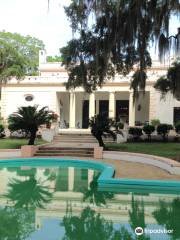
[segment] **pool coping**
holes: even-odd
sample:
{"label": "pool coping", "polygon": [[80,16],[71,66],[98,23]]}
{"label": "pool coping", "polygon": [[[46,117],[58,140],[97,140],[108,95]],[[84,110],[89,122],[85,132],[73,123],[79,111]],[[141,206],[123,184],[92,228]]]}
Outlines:
{"label": "pool coping", "polygon": [[34,167],[50,166],[79,167],[89,169],[87,168],[92,168],[96,170],[102,171],[98,179],[98,185],[100,192],[107,189],[111,189],[113,191],[119,191],[127,192],[131,191],[141,192],[139,191],[147,192],[176,193],[180,193],[180,181],[148,180],[139,179],[121,178],[113,178],[115,172],[115,168],[111,165],[106,163],[99,162],[92,160],[81,160],[73,159],[51,158],[20,158],[15,159],[1,159],[0,162],[0,167],[3,166],[9,167],[18,166],[22,166],[22,164],[29,167],[36,166]]}
{"label": "pool coping", "polygon": [[126,161],[140,163],[147,164],[145,165],[150,165],[161,168],[162,169],[170,173],[171,174],[180,175],[180,162],[175,162],[177,161],[168,158],[152,155],[139,153],[135,153],[119,151],[103,151],[103,159],[108,159]]}

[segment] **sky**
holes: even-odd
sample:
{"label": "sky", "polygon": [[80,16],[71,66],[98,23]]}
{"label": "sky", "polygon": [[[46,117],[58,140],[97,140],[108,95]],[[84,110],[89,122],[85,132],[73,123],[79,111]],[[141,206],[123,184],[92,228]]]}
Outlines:
{"label": "sky", "polygon": [[[50,0],[50,7],[48,12],[48,0],[0,0],[0,31],[4,30],[6,31],[15,32],[19,33],[23,35],[30,35],[37,38],[41,40],[45,43],[47,55],[59,55],[59,48],[65,46],[68,40],[72,39],[72,32],[69,23],[65,14],[63,6],[68,5],[72,0]],[[180,26],[179,19],[172,19],[170,27],[170,34],[177,34],[177,27]],[[154,55],[153,52],[150,54]]]}
{"label": "sky", "polygon": [[69,4],[71,0],[50,0],[50,7],[48,13],[48,0],[0,0],[0,31],[4,30],[6,31],[19,33],[23,35],[30,35],[37,38],[41,40],[45,43],[46,49],[48,55],[59,55],[59,48],[65,46],[68,40],[70,40],[72,36],[72,32],[65,14],[63,6]]}

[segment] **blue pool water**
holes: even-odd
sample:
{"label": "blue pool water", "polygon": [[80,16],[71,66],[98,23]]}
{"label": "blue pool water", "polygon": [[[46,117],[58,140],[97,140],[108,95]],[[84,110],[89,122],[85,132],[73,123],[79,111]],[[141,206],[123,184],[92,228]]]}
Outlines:
{"label": "blue pool water", "polygon": [[[180,239],[180,203],[179,182],[146,181],[129,179],[122,179],[116,180],[112,179],[114,172],[113,167],[109,165],[90,161],[67,160],[51,159],[18,159],[16,160],[4,160],[0,161],[0,240],[90,240],[129,240],[142,239],[146,240],[151,239]],[[135,229],[140,226],[145,232],[138,237],[135,233]]]}

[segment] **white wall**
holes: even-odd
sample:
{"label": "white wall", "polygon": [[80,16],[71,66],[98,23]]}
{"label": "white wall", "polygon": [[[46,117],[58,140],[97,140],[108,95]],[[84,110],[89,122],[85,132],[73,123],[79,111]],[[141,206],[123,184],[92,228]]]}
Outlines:
{"label": "white wall", "polygon": [[[146,121],[149,121],[149,92],[146,92],[145,95],[142,93],[140,93],[140,95],[136,102],[135,107],[136,105],[135,116],[135,120],[143,123]],[[138,111],[138,105],[142,106],[141,107],[140,111]]]}
{"label": "white wall", "polygon": [[[2,108],[2,117],[6,118],[11,114],[16,111],[18,107],[23,106],[28,106],[39,105],[39,107],[43,107],[45,106],[49,107],[50,110],[57,112],[58,108],[58,104],[56,92],[52,91],[48,88],[35,88],[31,87],[27,88],[23,88],[17,87],[19,88],[14,88],[8,87],[10,88],[3,88],[2,103],[3,103]],[[34,100],[29,102],[25,100],[25,95],[28,95],[26,94],[30,94],[34,96]]]}
{"label": "white wall", "polygon": [[175,100],[171,94],[166,94],[168,95],[164,98],[166,99],[162,99],[161,94],[156,92],[157,103],[156,101],[157,118],[161,121],[159,122],[164,123],[173,124],[174,107],[180,107],[180,101]]}

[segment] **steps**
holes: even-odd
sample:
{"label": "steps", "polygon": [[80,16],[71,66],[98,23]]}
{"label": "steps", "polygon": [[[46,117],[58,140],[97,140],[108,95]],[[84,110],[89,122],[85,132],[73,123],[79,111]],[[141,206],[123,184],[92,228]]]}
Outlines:
{"label": "steps", "polygon": [[90,158],[94,156],[94,147],[99,145],[96,139],[90,134],[73,134],[67,133],[69,134],[58,134],[58,135],[54,137],[53,142],[44,146],[40,147],[36,153],[35,156],[43,157],[44,156],[60,156],[79,157],[86,157]]}
{"label": "steps", "polygon": [[87,135],[83,134],[84,135],[76,134],[66,134],[62,135],[60,134],[56,136],[55,135],[53,142],[59,142],[57,141],[66,142],[74,142],[85,143],[83,142],[90,143],[95,143],[97,142],[95,138],[91,135]]}
{"label": "steps", "polygon": [[35,156],[64,156],[81,157],[93,157],[94,153],[94,149],[92,148],[73,148],[51,147],[40,147],[38,151],[35,154]]}

